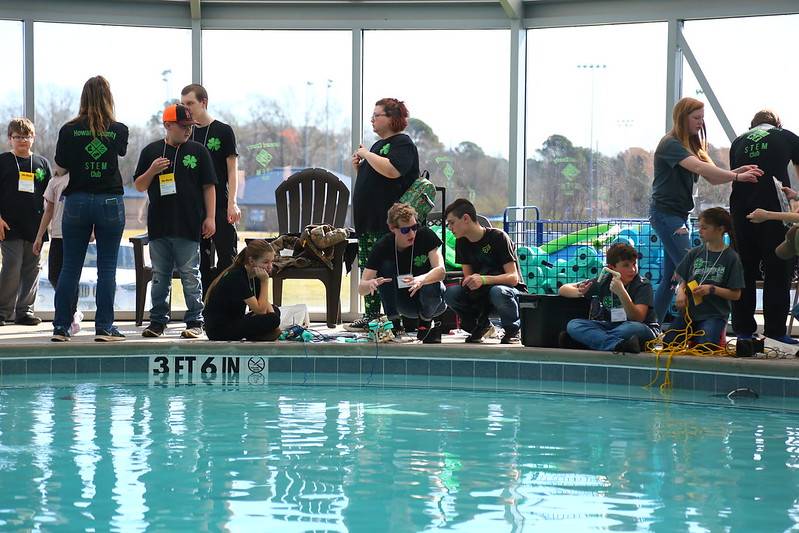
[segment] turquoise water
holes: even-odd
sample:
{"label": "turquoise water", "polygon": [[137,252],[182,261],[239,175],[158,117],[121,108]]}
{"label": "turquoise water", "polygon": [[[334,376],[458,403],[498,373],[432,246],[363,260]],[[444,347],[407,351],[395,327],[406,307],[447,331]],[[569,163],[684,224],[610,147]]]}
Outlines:
{"label": "turquoise water", "polygon": [[505,393],[424,389],[388,389],[333,386],[249,385],[166,387],[132,383],[7,386],[0,388],[0,530],[247,531],[303,532],[308,531],[395,532],[432,531],[722,531],[787,531],[799,524],[799,414],[739,406],[615,399],[578,395]]}

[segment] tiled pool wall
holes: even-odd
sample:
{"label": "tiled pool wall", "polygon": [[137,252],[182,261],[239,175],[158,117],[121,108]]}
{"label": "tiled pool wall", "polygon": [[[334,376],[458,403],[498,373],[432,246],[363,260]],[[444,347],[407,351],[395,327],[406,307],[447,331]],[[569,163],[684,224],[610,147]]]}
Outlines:
{"label": "tiled pool wall", "polygon": [[[655,387],[663,382],[665,371],[638,367],[596,365],[575,363],[526,361],[503,361],[410,357],[260,356],[238,356],[246,366],[251,359],[264,361],[259,373],[264,382],[302,384],[331,383],[385,386],[421,386],[507,390],[530,390],[545,382],[551,391],[552,384],[564,383],[573,391],[575,385],[619,385],[631,387],[643,387],[653,382]],[[29,376],[43,382],[48,375],[79,380],[82,374],[104,374],[123,375],[127,379],[152,380],[152,356],[92,356],[88,357],[37,357],[0,359],[0,385],[18,382],[21,377]],[[750,388],[761,396],[780,398],[799,398],[799,378],[769,377],[741,374],[692,371],[679,369],[669,371],[673,389],[724,395],[737,388]]]}

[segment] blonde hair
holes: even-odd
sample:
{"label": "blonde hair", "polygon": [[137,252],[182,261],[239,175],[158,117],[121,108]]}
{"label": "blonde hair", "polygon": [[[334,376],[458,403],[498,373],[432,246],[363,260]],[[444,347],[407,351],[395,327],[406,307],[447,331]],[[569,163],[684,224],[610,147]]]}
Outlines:
{"label": "blonde hair", "polygon": [[35,130],[33,122],[25,117],[18,117],[10,120],[7,130],[9,138],[15,133],[22,135],[35,135]]}
{"label": "blonde hair", "polygon": [[700,109],[704,109],[704,103],[696,99],[689,97],[684,97],[677,102],[673,109],[673,127],[670,134],[680,142],[685,148],[702,161],[709,163],[713,163],[708,154],[705,125],[704,122],[698,134],[691,134],[687,131],[686,122],[688,115]]}
{"label": "blonde hair", "polygon": [[400,221],[408,221],[412,218],[417,218],[418,222],[417,212],[413,207],[405,203],[394,203],[388,211],[387,218],[387,224],[391,226],[399,226]]}
{"label": "blonde hair", "polygon": [[106,131],[115,120],[115,110],[113,96],[110,89],[110,85],[104,77],[99,75],[88,79],[85,83],[81,94],[79,111],[78,116],[72,119],[68,124],[73,124],[84,121],[88,122],[88,127],[94,137],[98,137],[102,132]]}
{"label": "blonde hair", "polygon": [[262,258],[269,254],[275,255],[275,251],[271,244],[262,239],[257,239],[249,242],[245,248],[237,254],[232,264],[228,267],[216,277],[207,290],[204,302],[207,305],[212,293],[223,276],[233,269],[245,266],[248,259],[257,260]]}

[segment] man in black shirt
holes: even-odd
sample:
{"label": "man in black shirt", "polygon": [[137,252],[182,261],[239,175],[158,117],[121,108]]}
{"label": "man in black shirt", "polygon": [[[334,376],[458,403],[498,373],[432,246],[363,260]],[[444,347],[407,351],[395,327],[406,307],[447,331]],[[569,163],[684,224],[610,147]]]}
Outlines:
{"label": "man in black shirt", "polygon": [[379,292],[386,315],[394,324],[395,339],[401,341],[405,331],[400,325],[400,317],[418,318],[417,339],[427,344],[441,342],[441,323],[433,320],[446,310],[443,281],[445,274],[443,257],[440,249],[441,241],[430,228],[418,225],[416,210],[407,204],[395,203],[388,211],[387,221],[390,232],[377,242],[369,255],[359,286],[359,293],[363,295]]}
{"label": "man in black shirt", "polygon": [[[215,216],[216,232],[211,239],[203,239],[200,244],[200,270],[204,293],[216,276],[230,266],[238,252],[236,226],[242,216],[237,201],[237,191],[238,157],[235,134],[229,125],[213,118],[208,111],[208,93],[201,84],[190,84],[181,90],[181,103],[188,108],[196,122],[191,139],[204,145],[210,153],[218,181],[216,187],[216,211]],[[213,254],[214,248],[216,253],[216,263],[215,267]]]}
{"label": "man in black shirt", "polygon": [[789,187],[788,165],[792,162],[799,173],[799,136],[782,128],[779,117],[773,111],[765,110],[756,113],[751,122],[751,129],[734,140],[730,149],[730,162],[731,168],[747,164],[757,164],[764,172],[757,183],[734,182],[730,199],[730,206],[736,247],[742,263],[744,272],[744,286],[740,299],[733,302],[732,319],[733,328],[738,338],[752,337],[757,327],[754,317],[756,302],[756,280],[761,269],[764,283],[763,296],[764,332],[766,336],[785,343],[795,344],[799,342],[786,333],[786,320],[790,303],[789,289],[793,260],[785,261],[776,256],[774,250],[785,239],[786,229],[782,222],[771,220],[756,225],[747,219],[747,215],[758,208],[770,211],[782,211],[774,181],[778,180],[783,186]]}
{"label": "man in black shirt", "polygon": [[44,203],[43,195],[51,176],[50,163],[44,158],[31,152],[35,134],[33,123],[28,118],[17,118],[10,121],[8,128],[8,139],[12,150],[0,155],[0,253],[2,260],[0,271],[0,326],[11,320],[20,325],[38,325],[42,320],[33,314],[33,307],[36,300],[39,276],[39,255],[33,253],[33,246],[43,212]]}
{"label": "man in black shirt", "polygon": [[460,198],[451,203],[445,210],[446,223],[456,238],[456,261],[462,265],[464,277],[460,285],[448,287],[445,296],[446,301],[461,318],[462,328],[471,332],[466,342],[480,342],[490,328],[489,314],[493,311],[499,315],[504,332],[501,342],[506,344],[519,342],[520,323],[518,299],[519,292],[526,292],[519,269],[513,243],[504,231],[494,228],[484,228],[478,222],[474,205],[466,199]]}
{"label": "man in black shirt", "polygon": [[142,150],[136,170],[134,183],[137,190],[147,191],[150,204],[148,210],[148,230],[150,253],[153,269],[151,300],[150,323],[143,333],[144,337],[157,337],[162,334],[169,320],[169,296],[173,269],[179,272],[187,308],[185,317],[186,327],[181,336],[185,338],[196,338],[202,334],[203,318],[202,288],[199,273],[199,239],[212,237],[215,231],[215,190],[216,178],[210,154],[203,145],[190,140],[194,120],[185,105],[170,105],[163,111],[163,121],[166,132],[165,139],[151,143]]}

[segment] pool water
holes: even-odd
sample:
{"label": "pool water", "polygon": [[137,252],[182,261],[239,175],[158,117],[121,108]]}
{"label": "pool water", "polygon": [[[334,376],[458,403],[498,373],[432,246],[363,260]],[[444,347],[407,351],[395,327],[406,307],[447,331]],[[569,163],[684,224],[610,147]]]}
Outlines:
{"label": "pool water", "polygon": [[619,399],[587,395],[489,392],[407,388],[275,385],[152,386],[145,383],[104,384],[100,379],[83,378],[87,383],[7,386],[0,388],[0,530],[42,530],[275,531],[409,532],[414,531],[683,531],[785,531],[799,526],[799,415],[795,411],[759,409],[756,402],[741,406]]}

